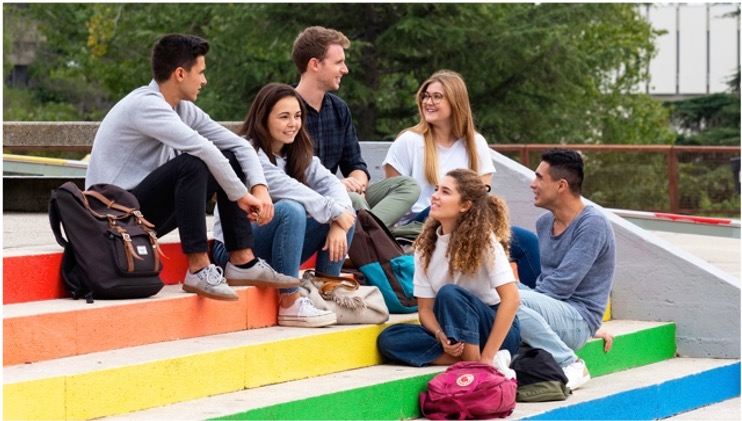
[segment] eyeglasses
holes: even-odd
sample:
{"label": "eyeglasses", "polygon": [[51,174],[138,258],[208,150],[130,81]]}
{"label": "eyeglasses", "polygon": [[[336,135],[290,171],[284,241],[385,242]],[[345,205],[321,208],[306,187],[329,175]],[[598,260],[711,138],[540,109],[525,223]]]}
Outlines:
{"label": "eyeglasses", "polygon": [[434,92],[436,93],[431,94],[427,92],[423,92],[421,96],[421,102],[425,102],[427,100],[431,100],[433,104],[437,105],[438,104],[444,99],[444,95],[440,93]]}

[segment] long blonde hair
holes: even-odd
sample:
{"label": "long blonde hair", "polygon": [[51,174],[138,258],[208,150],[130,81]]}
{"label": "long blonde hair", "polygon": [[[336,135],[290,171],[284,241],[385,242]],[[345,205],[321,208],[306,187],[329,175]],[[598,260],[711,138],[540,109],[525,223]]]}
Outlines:
{"label": "long blonde hair", "polygon": [[478,173],[479,160],[475,140],[476,133],[467,88],[462,76],[458,73],[450,70],[439,70],[423,83],[416,94],[416,98],[420,120],[418,124],[402,131],[408,130],[422,135],[425,143],[424,162],[425,168],[424,172],[427,182],[432,185],[437,185],[439,167],[437,146],[433,137],[434,128],[425,120],[424,115],[423,101],[422,97],[431,83],[438,82],[443,86],[445,97],[450,102],[453,135],[458,139],[463,138],[469,160],[469,168]]}
{"label": "long blonde hair", "polygon": [[[505,251],[505,255],[509,256],[511,231],[508,209],[504,200],[497,196],[489,194],[489,188],[474,171],[467,169],[455,169],[446,174],[456,181],[456,189],[461,196],[461,203],[470,202],[472,207],[458,216],[456,228],[452,232],[445,255],[449,263],[449,276],[455,273],[470,274],[477,272],[482,264],[494,265],[494,245],[490,239],[493,232]],[[437,231],[441,224],[433,218],[428,218],[421,233],[412,245],[419,254],[425,272],[428,268],[437,242]]]}

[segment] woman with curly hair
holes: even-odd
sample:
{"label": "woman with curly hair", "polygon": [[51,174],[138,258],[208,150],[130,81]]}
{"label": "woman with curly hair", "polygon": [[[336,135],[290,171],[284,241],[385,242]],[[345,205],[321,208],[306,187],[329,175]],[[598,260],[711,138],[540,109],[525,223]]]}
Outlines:
{"label": "woman with curly hair", "polygon": [[512,355],[517,352],[520,341],[520,331],[516,313],[520,304],[520,296],[508,257],[510,230],[507,207],[501,198],[489,194],[489,188],[473,170],[458,169],[449,172],[441,179],[431,200],[430,214],[421,234],[414,243],[415,257],[414,294],[418,299],[420,325],[408,324],[393,325],[383,331],[376,342],[380,352],[389,362],[418,366],[433,365],[449,365],[459,361],[479,361],[493,365],[498,350],[505,349]]}

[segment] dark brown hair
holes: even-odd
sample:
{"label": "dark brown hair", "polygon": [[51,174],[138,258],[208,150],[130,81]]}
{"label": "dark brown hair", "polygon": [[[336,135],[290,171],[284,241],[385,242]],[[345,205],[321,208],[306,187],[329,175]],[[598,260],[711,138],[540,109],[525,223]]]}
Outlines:
{"label": "dark brown hair", "polygon": [[305,129],[306,112],[303,100],[293,87],[280,83],[269,83],[259,91],[250,107],[243,123],[236,133],[253,142],[254,148],[263,150],[274,165],[276,161],[271,146],[272,139],[268,127],[268,119],[270,114],[277,102],[286,97],[294,97],[298,101],[301,111],[301,120],[302,124],[293,143],[284,145],[282,153],[287,159],[286,173],[300,182],[305,183],[306,179],[305,173],[311,162],[314,154],[312,141]]}
{"label": "dark brown hair", "polygon": [[163,82],[169,79],[173,72],[179,67],[189,71],[196,62],[199,56],[205,56],[209,50],[209,45],[207,41],[194,35],[174,34],[163,35],[153,46],[151,57],[151,66],[154,78],[156,82]]}

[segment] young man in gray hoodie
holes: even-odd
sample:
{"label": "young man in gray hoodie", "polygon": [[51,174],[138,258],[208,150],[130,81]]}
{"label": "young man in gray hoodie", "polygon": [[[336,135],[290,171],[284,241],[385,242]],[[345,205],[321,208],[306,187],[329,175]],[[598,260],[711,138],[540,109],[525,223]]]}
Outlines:
{"label": "young man in gray hoodie", "polygon": [[[260,162],[254,149],[244,140],[214,121],[193,103],[205,84],[205,56],[209,49],[208,41],[192,35],[170,34],[160,38],[153,47],[151,59],[153,78],[149,85],[135,89],[112,108],[101,123],[96,135],[86,176],[86,188],[99,183],[114,184],[130,191],[137,197],[143,215],[154,224],[160,237],[178,227],[182,249],[188,260],[189,269],[185,275],[183,290],[213,299],[233,301],[239,297],[228,285],[249,285],[282,288],[300,285],[298,279],[280,274],[253,254],[251,220],[265,225],[272,220],[274,210]],[[220,210],[226,247],[231,259],[224,271],[209,261],[206,221],[206,203],[215,192]]]}

